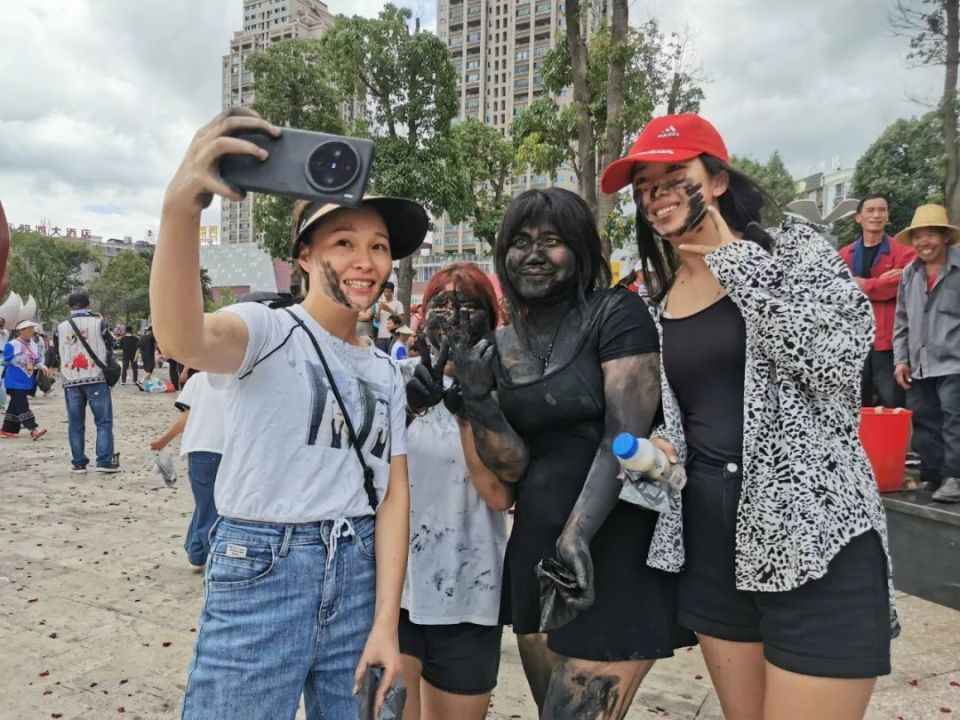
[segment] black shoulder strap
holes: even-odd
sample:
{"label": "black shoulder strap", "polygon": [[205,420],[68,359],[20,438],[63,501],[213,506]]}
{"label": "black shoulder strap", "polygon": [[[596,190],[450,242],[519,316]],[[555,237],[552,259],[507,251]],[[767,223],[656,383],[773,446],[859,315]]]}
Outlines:
{"label": "black shoulder strap", "polygon": [[298,326],[306,332],[312,343],[324,369],[331,389],[339,405],[348,433],[350,442],[354,449],[363,471],[364,486],[371,508],[376,512],[378,504],[376,490],[373,483],[374,471],[366,463],[355,432],[354,427],[320,346],[315,336],[299,317],[285,306],[283,309],[295,322]]}
{"label": "black shoulder strap", "polygon": [[74,331],[76,336],[96,364],[102,371],[107,372],[107,368],[105,364],[92,350],[90,346],[76,325],[72,317],[68,319],[68,321]]}

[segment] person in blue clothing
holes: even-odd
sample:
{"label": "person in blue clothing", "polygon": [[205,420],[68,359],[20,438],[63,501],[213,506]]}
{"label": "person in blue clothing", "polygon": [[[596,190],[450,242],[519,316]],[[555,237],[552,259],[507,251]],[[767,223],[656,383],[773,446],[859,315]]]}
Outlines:
{"label": "person in blue clothing", "polygon": [[0,437],[9,439],[18,438],[22,426],[30,431],[30,438],[35,441],[44,435],[48,430],[39,426],[29,404],[30,393],[36,389],[35,371],[39,369],[48,375],[50,371],[43,367],[42,359],[36,350],[32,340],[37,328],[36,324],[29,320],[25,320],[16,325],[13,338],[3,346],[3,362],[5,369],[5,383],[6,393],[10,399],[5,413]]}

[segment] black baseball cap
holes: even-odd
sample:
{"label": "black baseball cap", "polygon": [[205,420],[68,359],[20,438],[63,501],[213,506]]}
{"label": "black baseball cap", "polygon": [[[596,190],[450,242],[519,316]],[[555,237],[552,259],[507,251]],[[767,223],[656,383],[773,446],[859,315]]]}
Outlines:
{"label": "black baseball cap", "polygon": [[[392,258],[399,259],[406,257],[417,251],[424,241],[429,225],[429,220],[426,210],[418,203],[410,199],[391,197],[366,196],[360,206],[375,209],[383,219],[387,229]],[[302,243],[308,232],[312,228],[326,216],[346,206],[329,203],[313,203],[304,211],[291,252],[291,257],[295,262],[299,257]]]}

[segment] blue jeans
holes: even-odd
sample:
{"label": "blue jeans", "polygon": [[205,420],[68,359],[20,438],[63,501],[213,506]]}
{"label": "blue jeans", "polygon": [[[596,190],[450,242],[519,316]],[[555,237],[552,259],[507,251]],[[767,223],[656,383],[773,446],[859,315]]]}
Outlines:
{"label": "blue jeans", "polygon": [[360,701],[352,693],[355,672],[373,621],[375,602],[374,517],[365,517],[296,525],[256,523],[223,518],[216,524],[205,572],[205,599],[193,660],[190,666],[181,719],[185,720],[294,720],[302,693],[308,720],[357,720]]}
{"label": "blue jeans", "polygon": [[84,451],[85,441],[85,410],[88,403],[93,415],[97,431],[96,446],[96,466],[108,466],[113,462],[114,452],[112,401],[109,386],[104,382],[90,384],[64,387],[64,396],[67,409],[69,428],[69,438],[73,466],[87,467],[89,460]]}
{"label": "blue jeans", "polygon": [[187,532],[184,546],[190,563],[197,566],[205,564],[210,548],[210,532],[217,518],[217,511],[214,499],[214,485],[222,454],[202,451],[188,453],[188,471],[191,488],[195,502],[195,506]]}

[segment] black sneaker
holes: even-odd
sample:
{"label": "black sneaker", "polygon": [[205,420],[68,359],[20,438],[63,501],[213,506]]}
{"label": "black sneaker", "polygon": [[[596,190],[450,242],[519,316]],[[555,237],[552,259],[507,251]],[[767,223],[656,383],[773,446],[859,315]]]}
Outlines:
{"label": "black sneaker", "polygon": [[96,465],[96,471],[98,472],[111,474],[120,472],[120,468],[119,463],[113,462],[107,465]]}
{"label": "black sneaker", "polygon": [[87,467],[84,465],[72,465],[72,469],[71,472],[75,474],[87,474]]}

